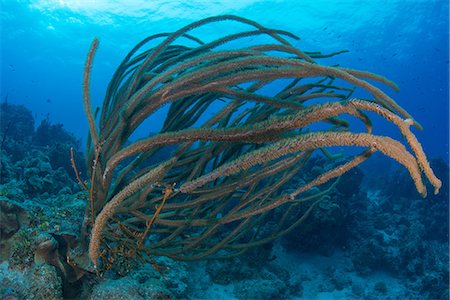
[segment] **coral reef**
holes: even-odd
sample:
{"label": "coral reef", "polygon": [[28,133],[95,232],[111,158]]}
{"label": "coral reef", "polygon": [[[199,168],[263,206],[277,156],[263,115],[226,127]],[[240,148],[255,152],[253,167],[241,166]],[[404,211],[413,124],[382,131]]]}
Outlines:
{"label": "coral reef", "polygon": [[1,288],[0,295],[3,299],[19,299],[42,300],[58,300],[63,299],[61,284],[61,278],[57,273],[54,267],[46,264],[39,266],[35,266],[35,265],[24,271],[15,270],[11,270],[6,262],[0,263],[0,284]]}
{"label": "coral reef", "polygon": [[387,270],[409,282],[411,290],[411,298],[423,297],[431,299],[446,299],[449,293],[448,254],[444,249],[448,249],[449,211],[448,194],[448,179],[449,170],[448,165],[441,161],[432,162],[438,175],[444,179],[443,193],[425,201],[411,201],[411,195],[409,191],[411,184],[404,173],[400,171],[389,176],[385,188],[381,194],[374,194],[364,199],[354,199],[353,201],[364,202],[366,206],[353,206],[352,217],[349,221],[348,228],[348,235],[352,237],[348,242],[354,267],[359,273],[366,274],[379,269]]}
{"label": "coral reef", "polygon": [[[329,199],[322,201],[328,207],[334,207],[336,210],[316,210],[299,230],[289,234],[282,239],[281,243],[288,252],[313,253],[329,256],[344,251],[345,257],[339,259],[347,262],[348,272],[356,272],[357,276],[366,277],[378,272],[385,272],[401,280],[405,290],[399,295],[406,298],[447,299],[449,291],[448,272],[449,255],[447,250],[449,246],[448,236],[449,224],[448,182],[449,166],[441,160],[432,160],[431,163],[438,176],[443,179],[442,193],[432,196],[424,201],[410,201],[418,196],[412,193],[413,183],[406,172],[399,170],[388,175],[384,179],[383,189],[364,187],[364,190],[357,188],[362,187],[361,180],[363,174],[361,170],[344,174]],[[333,274],[327,277],[332,281],[324,286],[325,290],[334,291],[339,290],[339,285],[332,283],[338,279],[344,280],[343,285],[352,289],[352,298],[370,298],[374,299],[387,297],[393,292],[384,281],[377,281],[372,288],[375,294],[370,295],[369,288],[349,279],[345,280],[347,273]],[[347,189],[350,184],[353,190]]]}
{"label": "coral reef", "polygon": [[31,111],[22,105],[12,104],[8,103],[6,98],[0,105],[0,114],[3,116],[0,120],[0,131],[2,139],[3,144],[1,145],[6,146],[7,142],[6,138],[7,139],[13,139],[18,142],[26,142],[30,141],[34,133],[34,119]]}
{"label": "coral reef", "polygon": [[[64,128],[62,124],[51,124],[49,117],[43,120],[36,130],[34,128],[35,121],[30,110],[21,105],[10,104],[6,102],[1,104],[0,133],[1,144],[0,163],[0,184],[10,182],[12,179],[28,181],[29,188],[41,192],[43,185],[49,181],[54,182],[52,178],[44,179],[49,172],[60,168],[64,169],[66,174],[60,171],[54,176],[63,176],[75,179],[75,175],[70,163],[70,148],[75,149],[74,153],[74,157],[82,172],[85,170],[85,165],[83,155],[78,149],[80,145],[80,140],[76,138]],[[74,187],[73,182],[67,181],[64,185]]]}
{"label": "coral reef", "polygon": [[[83,92],[90,128],[86,166],[79,149],[79,140],[61,126],[44,119],[35,131],[31,112],[22,106],[2,103],[1,136],[0,171],[0,282],[2,299],[158,299],[215,298],[222,292],[237,299],[279,299],[328,297],[333,293],[349,299],[410,298],[448,299],[448,165],[441,160],[431,160],[432,171],[410,126],[421,126],[388,96],[366,80],[374,80],[395,88],[395,84],[377,75],[362,71],[320,65],[317,61],[329,55],[296,49],[287,41],[297,37],[285,31],[266,28],[249,20],[233,16],[219,16],[194,23],[174,33],[151,36],[138,44],[122,62],[111,81],[97,121],[90,107],[89,90],[90,72],[97,42],[93,43],[86,65]],[[386,175],[382,190],[364,185],[365,173],[357,166],[377,151],[395,159],[407,168]],[[251,28],[209,41],[201,41],[189,33],[211,23],[234,21]],[[169,111],[160,131],[140,140],[131,142],[130,137],[143,121],[167,103]],[[374,135],[366,111],[376,113],[399,128],[410,148],[388,137]],[[365,150],[353,156],[343,153],[335,155],[326,149],[335,146],[360,146]],[[352,133],[353,125],[340,117],[348,113],[365,126],[367,133]],[[245,48],[223,50],[221,46],[249,38],[253,42]],[[374,99],[351,99],[355,86],[367,91]],[[421,202],[417,190],[424,197],[427,188],[442,191]],[[324,131],[314,131],[309,126],[319,122],[326,124]],[[258,38],[273,40],[272,44],[258,43]],[[325,103],[308,104],[319,98]],[[299,260],[290,260],[294,252]],[[264,93],[270,86],[272,94]],[[372,276],[379,271],[383,276]]]}
{"label": "coral reef", "polygon": [[207,262],[205,271],[209,275],[212,282],[216,284],[223,285],[234,284],[233,295],[239,299],[289,299],[291,295],[301,295],[301,285],[296,281],[292,279],[290,274],[285,270],[267,260],[265,261],[259,260],[256,266],[253,256],[241,256],[230,260],[210,261]]}
{"label": "coral reef", "polygon": [[[60,167],[64,168],[69,175],[74,179],[73,170],[70,161],[70,148],[78,149],[81,143],[73,134],[65,130],[62,124],[51,124],[49,118],[42,120],[33,137],[33,143],[39,147],[43,147],[47,149],[46,153],[53,168],[57,169]],[[85,162],[84,164],[82,153],[77,151],[75,154],[76,163],[81,167],[80,171],[84,172]]]}
{"label": "coral reef", "polygon": [[[47,121],[48,129],[40,125],[35,132],[33,114],[24,106],[5,103],[2,106],[1,130],[2,146],[0,157],[0,217],[2,221],[0,227],[0,260],[9,262],[2,270],[5,274],[9,272],[16,275],[6,276],[12,281],[2,282],[2,287],[9,287],[11,297],[30,299],[62,299],[66,282],[70,276],[67,272],[65,245],[57,241],[55,237],[61,240],[63,236],[76,236],[82,219],[84,203],[83,194],[75,194],[80,190],[72,169],[65,169],[64,165],[70,167],[70,147],[77,147],[75,138],[64,129],[62,125],[54,126]],[[40,135],[50,131],[48,143],[42,145]],[[67,152],[62,158],[54,149]],[[83,162],[81,154],[77,151],[78,160]],[[66,150],[61,150],[59,145],[67,145]],[[66,161],[61,165],[57,160]],[[59,158],[51,160],[52,155]]]}

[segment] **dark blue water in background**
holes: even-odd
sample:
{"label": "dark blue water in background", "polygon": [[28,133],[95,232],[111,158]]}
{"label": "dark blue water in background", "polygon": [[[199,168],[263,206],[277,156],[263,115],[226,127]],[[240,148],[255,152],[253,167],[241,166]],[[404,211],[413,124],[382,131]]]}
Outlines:
{"label": "dark blue water in background", "polygon": [[[316,1],[189,1],[184,4],[179,1],[128,1],[6,1],[1,1],[1,100],[8,96],[8,102],[25,105],[35,113],[37,126],[41,119],[49,116],[52,123],[61,123],[78,137],[86,137],[87,128],[81,101],[81,83],[84,60],[90,43],[97,36],[101,42],[93,70],[92,89],[94,104],[100,104],[108,82],[120,61],[137,42],[149,35],[161,32],[170,32],[198,19],[217,14],[235,14],[252,19],[266,26],[291,31],[302,38],[294,44],[304,50],[329,52],[346,49],[351,52],[334,57],[331,62],[347,67],[370,71],[386,76],[400,86],[400,93],[387,91],[398,103],[409,111],[424,127],[424,132],[416,132],[429,157],[440,157],[448,161],[449,65],[448,50],[448,1],[443,0],[335,1],[330,0]],[[208,34],[214,37],[215,31],[211,30]]]}

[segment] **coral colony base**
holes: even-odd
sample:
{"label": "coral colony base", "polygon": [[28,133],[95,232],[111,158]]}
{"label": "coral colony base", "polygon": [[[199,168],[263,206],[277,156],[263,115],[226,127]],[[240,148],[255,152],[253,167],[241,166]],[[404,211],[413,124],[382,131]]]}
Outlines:
{"label": "coral colony base", "polygon": [[[383,91],[368,81],[373,81],[398,91],[397,86],[386,78],[364,71],[319,64],[320,59],[341,53],[306,52],[294,47],[290,42],[299,39],[293,34],[282,30],[267,28],[250,20],[226,14],[197,21],[173,33],[155,34],[138,43],[121,63],[110,82],[101,108],[92,111],[90,96],[90,74],[99,41],[94,39],[86,60],[83,87],[84,105],[89,125],[85,167],[75,139],[60,126],[43,122],[35,136],[61,137],[62,142],[49,145],[42,151],[37,150],[21,163],[26,186],[20,196],[10,196],[16,186],[14,182],[2,182],[2,214],[9,220],[2,230],[3,257],[9,255],[11,261],[20,257],[32,257],[25,265],[40,264],[33,272],[47,272],[43,265],[53,265],[68,297],[83,285],[91,286],[109,271],[123,276],[146,264],[154,267],[144,272],[156,272],[162,278],[181,281],[180,272],[171,271],[168,266],[177,271],[184,264],[174,265],[174,261],[193,261],[206,259],[227,258],[215,271],[205,268],[212,278],[218,277],[217,270],[223,269],[237,277],[245,277],[245,266],[238,270],[236,262],[250,254],[267,262],[271,260],[273,242],[284,236],[283,248],[289,249],[289,238],[296,234],[313,232],[314,223],[325,228],[328,222],[343,222],[344,218],[327,218],[327,213],[341,211],[334,202],[338,193],[348,196],[348,203],[340,205],[350,210],[351,198],[361,194],[358,183],[342,183],[360,177],[358,165],[377,152],[394,159],[406,168],[419,194],[426,198],[428,180],[437,195],[442,183],[434,174],[417,139],[410,130],[412,126],[421,128],[420,124]],[[161,122],[161,131],[148,137],[130,143],[132,135],[142,123],[165,106],[169,112]],[[211,25],[238,22],[247,29],[204,41],[194,35]],[[409,150],[401,142],[386,136],[375,135],[367,112],[395,125],[404,138]],[[33,215],[53,213],[52,221],[39,222],[19,204],[7,200],[14,197],[23,203],[27,195],[43,195],[45,189],[47,197],[43,203],[30,206]],[[11,133],[7,134],[10,125],[2,122],[2,152],[13,153]],[[154,281],[152,297],[172,294],[183,298],[186,289],[178,286],[170,291],[159,289]],[[333,155],[329,147],[362,147],[357,155]],[[2,154],[2,178],[11,178],[15,176],[8,158]],[[286,279],[283,293],[301,294],[295,284]],[[38,222],[39,230],[20,230],[21,223]],[[356,98],[352,96],[356,89],[366,91],[370,98]],[[25,109],[4,102],[2,110],[14,111]],[[44,213],[38,210],[54,202],[62,204]],[[31,142],[26,135],[14,142],[22,145]],[[384,283],[378,283],[376,289],[380,294],[387,289]],[[74,170],[78,188],[66,172]],[[55,182],[66,184],[52,192],[47,188],[56,187]],[[354,123],[362,124],[365,131],[358,130]],[[21,128],[12,126],[17,138]],[[71,165],[67,156],[71,144]],[[356,266],[361,255],[354,254]],[[25,245],[19,246],[11,242],[18,240]],[[279,270],[266,271],[282,276]],[[42,154],[49,149],[55,149],[53,153]],[[83,190],[73,196],[79,187]]]}

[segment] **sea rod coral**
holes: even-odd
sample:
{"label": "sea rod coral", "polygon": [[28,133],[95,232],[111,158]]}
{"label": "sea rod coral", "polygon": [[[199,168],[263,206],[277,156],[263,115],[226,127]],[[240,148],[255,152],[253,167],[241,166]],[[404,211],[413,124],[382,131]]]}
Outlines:
{"label": "sea rod coral", "polygon": [[[420,144],[409,128],[421,126],[389,96],[370,82],[378,82],[398,91],[395,84],[384,77],[364,71],[318,64],[317,60],[341,53],[304,52],[290,43],[299,37],[282,30],[267,28],[253,21],[235,16],[225,15],[201,19],[174,32],[152,35],[136,45],[121,63],[110,82],[101,108],[94,112],[91,107],[90,90],[90,75],[99,41],[94,39],[86,60],[83,87],[84,104],[89,124],[89,138],[87,147],[88,181],[78,180],[89,194],[78,248],[69,255],[69,263],[99,272],[110,269],[120,260],[151,261],[153,256],[163,256],[186,261],[206,258],[231,257],[286,234],[302,223],[317,203],[330,192],[339,176],[361,163],[377,151],[396,160],[408,170],[419,193],[426,197],[425,179],[429,181],[437,193],[442,184],[431,169]],[[335,166],[312,179],[292,188],[292,179],[301,174],[312,155],[328,154],[327,148],[335,146],[361,147],[361,153],[336,162]],[[407,145],[389,137],[374,134],[367,112],[378,115],[396,126],[404,137]],[[145,122],[158,122],[154,115],[161,111],[166,112],[158,133],[130,143],[134,133]],[[217,28],[230,28],[235,25],[243,30],[210,39],[193,34]],[[352,98],[355,89],[367,92],[367,98]]]}

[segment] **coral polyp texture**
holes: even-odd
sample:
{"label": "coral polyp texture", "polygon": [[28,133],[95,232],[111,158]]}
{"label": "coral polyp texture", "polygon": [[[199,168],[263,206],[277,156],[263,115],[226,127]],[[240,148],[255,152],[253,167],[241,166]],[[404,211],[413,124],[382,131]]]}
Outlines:
{"label": "coral polyp texture", "polygon": [[[70,261],[79,267],[99,272],[110,269],[119,261],[153,261],[152,256],[163,256],[186,261],[206,258],[231,257],[241,254],[251,247],[272,241],[300,226],[319,202],[327,198],[342,174],[357,166],[378,151],[402,164],[408,171],[419,193],[425,198],[427,192],[424,181],[429,181],[437,194],[441,185],[431,169],[421,146],[411,130],[412,126],[421,128],[420,124],[374,83],[385,85],[388,89],[399,90],[395,84],[384,77],[364,71],[319,64],[320,60],[346,51],[327,54],[303,51],[292,45],[299,37],[286,31],[268,28],[250,20],[235,16],[227,15],[200,20],[171,33],[156,34],[144,39],[134,47],[121,63],[110,82],[102,106],[94,112],[90,97],[90,75],[99,41],[94,39],[86,61],[83,90],[84,104],[89,124],[89,136],[87,150],[87,180],[78,179],[87,192],[88,198],[78,251],[71,251]],[[392,123],[404,137],[401,141],[375,133],[367,113],[380,116],[386,123]],[[132,136],[146,120],[154,125],[158,122],[159,132],[130,143]],[[316,155],[324,155],[332,164],[332,168],[315,170],[314,178],[305,168]],[[243,29],[208,40],[208,30],[234,27]],[[333,155],[333,147],[360,148],[360,153]],[[366,98],[356,98],[352,95],[356,92],[368,94]],[[164,112],[164,119],[153,117],[160,112]]]}

